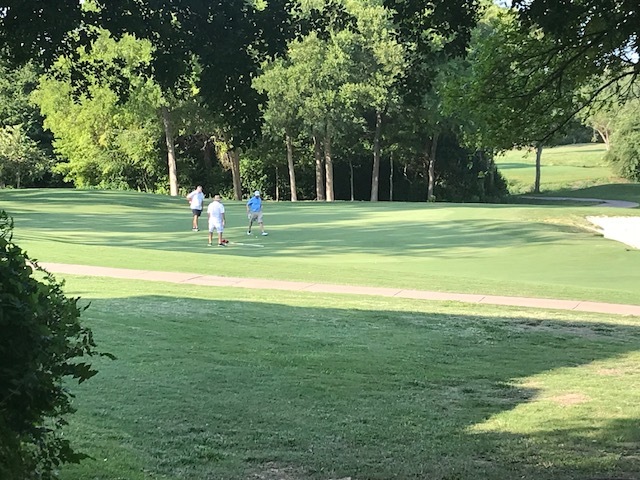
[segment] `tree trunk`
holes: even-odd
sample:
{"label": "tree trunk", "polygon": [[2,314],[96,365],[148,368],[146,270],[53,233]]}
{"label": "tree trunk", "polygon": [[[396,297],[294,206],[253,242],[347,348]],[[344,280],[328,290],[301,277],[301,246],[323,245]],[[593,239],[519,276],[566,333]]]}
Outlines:
{"label": "tree trunk", "polygon": [[203,160],[206,172],[210,172],[213,168],[213,157],[215,154],[215,147],[212,138],[209,137],[204,140],[202,149],[203,153]]}
{"label": "tree trunk", "polygon": [[435,166],[437,150],[437,146],[439,138],[439,133],[435,132],[432,139],[428,156],[428,184],[427,201],[431,202],[435,201],[434,191],[435,177]]}
{"label": "tree trunk", "polygon": [[165,135],[167,150],[167,155],[169,179],[170,195],[173,196],[178,196],[178,190],[177,171],[176,164],[175,145],[172,128],[170,113],[166,106],[161,106],[161,112]]}
{"label": "tree trunk", "polygon": [[350,198],[352,202],[355,200],[354,189],[354,177],[353,164],[350,158],[349,162],[350,178]]}
{"label": "tree trunk", "polygon": [[277,165],[275,168],[275,200],[278,201],[280,200],[279,185],[279,173]]}
{"label": "tree trunk", "polygon": [[325,170],[325,174],[326,186],[325,188],[326,200],[331,202],[335,200],[334,196],[333,173],[333,168],[331,146],[331,139],[328,132],[324,139],[324,150]]}
{"label": "tree trunk", "polygon": [[393,183],[394,171],[393,156],[393,152],[391,152],[390,155],[390,167],[389,186],[390,188],[389,201],[393,201]]}
{"label": "tree trunk", "polygon": [[240,158],[238,150],[235,149],[227,152],[231,166],[234,194],[234,200],[238,201],[242,200],[242,189],[240,171]]}
{"label": "tree trunk", "polygon": [[372,180],[370,202],[378,201],[379,195],[379,183],[380,161],[381,154],[380,149],[380,138],[382,122],[382,114],[380,111],[376,111],[376,122],[373,145],[373,159]]}
{"label": "tree trunk", "polygon": [[322,150],[322,147],[319,136],[316,132],[313,136],[314,150],[315,163],[316,193],[316,201],[324,201],[325,199],[324,165]]}
{"label": "tree trunk", "polygon": [[605,146],[606,151],[609,151],[610,147],[610,130],[608,129],[596,129],[597,132],[603,141]]}
{"label": "tree trunk", "polygon": [[536,147],[536,153],[535,174],[534,189],[534,193],[540,193],[540,188],[541,166],[541,157],[543,148],[543,144],[537,143],[535,149]]}
{"label": "tree trunk", "polygon": [[297,192],[295,172],[294,168],[293,153],[293,144],[291,136],[286,132],[285,136],[287,151],[287,159],[289,174],[290,185],[291,195],[291,201],[293,202],[297,201]]}

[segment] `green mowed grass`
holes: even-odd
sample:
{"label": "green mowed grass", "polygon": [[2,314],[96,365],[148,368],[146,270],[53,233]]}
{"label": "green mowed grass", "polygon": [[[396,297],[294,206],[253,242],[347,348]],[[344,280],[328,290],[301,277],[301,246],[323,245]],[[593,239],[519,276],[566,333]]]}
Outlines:
{"label": "green mowed grass", "polygon": [[341,478],[364,479],[541,479],[634,478],[640,468],[639,434],[640,331],[637,318],[404,300],[288,292],[255,291],[69,276],[64,291],[92,304],[82,315],[102,349],[117,355],[117,360],[95,359],[100,374],[80,386],[73,386],[78,410],[65,432],[75,446],[93,458],[61,469],[61,480],[240,479],[296,480]]}
{"label": "green mowed grass", "polygon": [[[627,183],[625,184],[607,184],[578,189],[562,189],[552,192],[547,192],[547,194],[557,196],[580,198],[591,198],[606,199],[630,201],[640,203],[640,183]],[[633,210],[632,213],[637,213],[637,210]]]}
{"label": "green mowed grass", "polygon": [[638,304],[640,252],[606,239],[588,229],[585,215],[626,215],[634,212],[601,207],[513,205],[339,202],[332,204],[308,202],[290,203],[266,202],[264,215],[269,237],[246,236],[245,204],[227,201],[227,239],[244,245],[232,245],[227,248],[207,247],[206,231],[190,232],[190,212],[184,199],[141,193],[58,190],[0,191],[0,205],[15,218],[15,241],[40,261],[229,276],[474,293],[530,296]]}
{"label": "green mowed grass", "polygon": [[[541,191],[546,192],[565,189],[569,190],[589,187],[595,185],[610,183],[616,183],[620,181],[604,159],[605,149],[603,144],[589,144],[569,145],[543,149],[541,160]],[[496,158],[496,163],[500,171],[509,183],[510,192],[515,194],[532,192],[535,177],[535,151],[521,150],[512,150]]]}

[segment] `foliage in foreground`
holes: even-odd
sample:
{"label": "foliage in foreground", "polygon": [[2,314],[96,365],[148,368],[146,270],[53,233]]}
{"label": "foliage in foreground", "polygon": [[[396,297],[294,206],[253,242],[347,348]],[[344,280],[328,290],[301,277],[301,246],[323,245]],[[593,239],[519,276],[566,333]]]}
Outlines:
{"label": "foliage in foreground", "polygon": [[[69,440],[62,437],[61,428],[66,424],[65,415],[74,412],[71,402],[73,395],[63,383],[64,379],[70,377],[83,382],[97,373],[87,362],[79,361],[80,357],[97,354],[91,330],[81,325],[78,298],[67,298],[62,291],[62,284],[57,282],[53,276],[31,261],[25,252],[12,242],[13,223],[5,212],[0,211],[0,357],[2,361],[0,368],[0,477],[4,480],[55,478],[58,465],[79,460],[84,457],[72,450]],[[34,271],[45,276],[41,281],[33,277]]]}

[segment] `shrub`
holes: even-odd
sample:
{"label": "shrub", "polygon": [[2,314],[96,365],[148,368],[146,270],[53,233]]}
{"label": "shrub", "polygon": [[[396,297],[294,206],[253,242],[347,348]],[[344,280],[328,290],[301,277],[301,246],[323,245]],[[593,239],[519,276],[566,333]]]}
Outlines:
{"label": "shrub", "polygon": [[62,463],[79,461],[83,456],[73,451],[68,440],[62,437],[61,429],[66,423],[65,416],[75,411],[71,403],[73,395],[65,386],[65,381],[72,377],[81,383],[97,373],[82,357],[105,354],[97,353],[91,330],[81,325],[78,298],[67,298],[62,291],[63,284],[30,259],[12,240],[13,222],[4,211],[0,211],[0,357],[3,361],[0,365],[0,476],[3,480],[42,479],[54,478],[57,467]]}
{"label": "shrub", "polygon": [[621,110],[616,121],[614,131],[611,138],[611,148],[607,153],[606,158],[612,165],[616,173],[625,178],[636,182],[640,181],[640,116],[636,113],[640,107],[640,100],[635,100],[630,102]]}

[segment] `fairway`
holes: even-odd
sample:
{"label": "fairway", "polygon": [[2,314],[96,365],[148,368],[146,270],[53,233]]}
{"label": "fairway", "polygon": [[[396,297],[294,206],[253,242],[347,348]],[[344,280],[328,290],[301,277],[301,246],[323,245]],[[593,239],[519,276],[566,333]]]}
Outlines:
{"label": "fairway", "polygon": [[78,410],[66,432],[76,446],[94,458],[63,469],[62,480],[241,479],[295,480],[362,479],[539,479],[632,478],[640,469],[638,450],[640,332],[636,318],[478,306],[303,293],[256,291],[76,277],[69,277],[66,289],[92,305],[83,315],[102,348],[116,355],[118,360],[97,360],[98,376],[74,389]]}
{"label": "fairway", "polygon": [[597,235],[583,217],[590,215],[633,215],[634,210],[575,206],[396,203],[338,202],[331,204],[310,202],[290,203],[265,202],[265,223],[269,237],[247,236],[244,203],[227,202],[227,240],[248,245],[231,245],[225,249],[208,247],[203,219],[200,232],[191,232],[188,206],[184,199],[148,194],[106,191],[45,190],[0,191],[0,203],[15,219],[15,240],[36,259],[52,262],[268,279],[487,294],[526,296],[639,304],[637,273],[640,269],[640,252]]}
{"label": "fairway", "polygon": [[[541,160],[541,192],[549,192],[580,189],[596,185],[620,182],[604,158],[606,151],[603,144],[593,143],[587,144],[568,145],[543,149]],[[499,170],[508,182],[511,194],[527,193],[532,192],[535,178],[535,164],[536,156],[534,150],[521,149],[508,151],[496,157],[495,162]]]}

